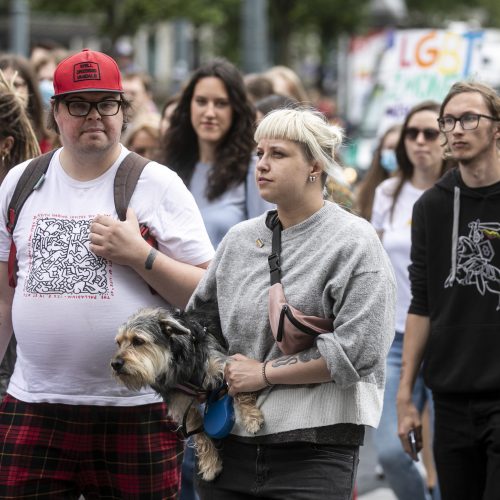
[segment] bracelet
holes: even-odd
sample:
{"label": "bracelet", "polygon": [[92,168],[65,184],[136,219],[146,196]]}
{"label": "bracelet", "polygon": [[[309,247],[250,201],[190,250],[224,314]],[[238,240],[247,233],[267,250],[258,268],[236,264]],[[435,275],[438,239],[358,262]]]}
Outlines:
{"label": "bracelet", "polygon": [[152,269],[153,263],[155,259],[158,252],[157,251],[155,248],[151,248],[151,249],[146,259],[145,264],[145,269],[150,270]]}
{"label": "bracelet", "polygon": [[262,376],[265,383],[267,387],[270,387],[274,385],[269,381],[269,380],[266,375],[266,366],[268,362],[268,360],[266,360],[262,365]]}

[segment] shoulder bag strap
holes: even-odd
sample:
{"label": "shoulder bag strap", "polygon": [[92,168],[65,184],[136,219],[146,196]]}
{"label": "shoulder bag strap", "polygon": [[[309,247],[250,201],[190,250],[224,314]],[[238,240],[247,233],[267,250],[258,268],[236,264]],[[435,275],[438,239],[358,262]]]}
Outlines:
{"label": "shoulder bag strap", "polygon": [[270,286],[281,282],[281,269],[280,264],[281,242],[281,236],[282,226],[277,214],[277,211],[270,211],[267,216],[266,221],[266,225],[273,231],[272,240],[272,249],[271,253],[268,257],[268,261],[270,270]]}

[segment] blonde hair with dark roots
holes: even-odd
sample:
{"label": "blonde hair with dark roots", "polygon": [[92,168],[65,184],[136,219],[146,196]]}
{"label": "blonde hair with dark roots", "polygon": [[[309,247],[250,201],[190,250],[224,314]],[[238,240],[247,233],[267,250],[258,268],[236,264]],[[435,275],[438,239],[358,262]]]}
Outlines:
{"label": "blonde hair with dark roots", "polygon": [[12,82],[8,81],[1,69],[0,72],[0,136],[4,138],[11,136],[14,140],[14,145],[8,157],[8,161],[6,165],[7,170],[21,162],[40,155],[40,148],[33,128],[24,106],[14,87]]}
{"label": "blonde hair with dark roots", "polygon": [[287,140],[295,142],[301,145],[308,160],[318,162],[325,174],[330,176],[343,184],[345,183],[341,167],[336,160],[336,153],[342,142],[343,136],[342,128],[329,124],[323,114],[306,106],[292,109],[279,109],[271,112],[265,116],[258,126],[254,136],[256,142],[265,139]]}

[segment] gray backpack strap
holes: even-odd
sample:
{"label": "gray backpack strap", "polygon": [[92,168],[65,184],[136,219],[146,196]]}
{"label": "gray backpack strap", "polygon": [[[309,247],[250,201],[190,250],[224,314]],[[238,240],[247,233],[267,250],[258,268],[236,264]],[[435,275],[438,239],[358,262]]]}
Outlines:
{"label": "gray backpack strap", "polygon": [[19,179],[9,204],[7,216],[7,228],[10,234],[12,234],[16,225],[19,214],[24,204],[33,191],[39,188],[45,178],[45,174],[52,158],[56,150],[52,150],[31,160],[21,175]]}
{"label": "gray backpack strap", "polygon": [[151,161],[131,151],[124,159],[117,170],[114,181],[114,198],[115,208],[119,218],[122,221],[126,220],[126,212],[138,181],[144,168],[150,162]]}

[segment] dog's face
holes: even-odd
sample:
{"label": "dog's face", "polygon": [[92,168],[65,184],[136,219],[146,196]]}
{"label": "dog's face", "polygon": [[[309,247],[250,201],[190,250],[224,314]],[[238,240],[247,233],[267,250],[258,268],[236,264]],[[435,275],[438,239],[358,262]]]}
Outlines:
{"label": "dog's face", "polygon": [[190,330],[183,325],[168,311],[161,308],[155,309],[142,309],[130,318],[125,324],[120,327],[119,332],[115,339],[118,345],[118,349],[111,361],[111,365],[114,375],[128,388],[134,390],[153,385],[161,376],[168,380],[172,378],[181,358],[185,358],[184,351],[189,352],[192,342]]}

